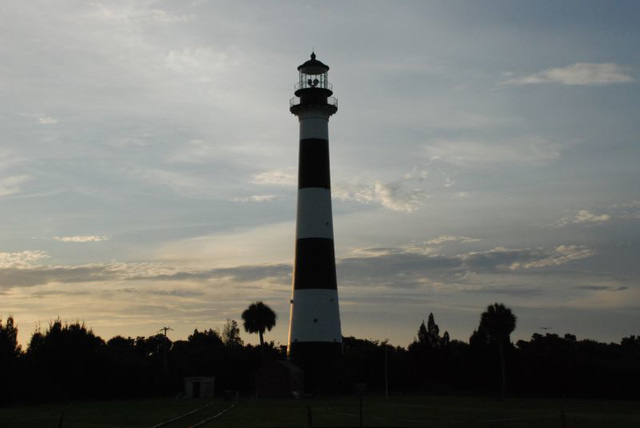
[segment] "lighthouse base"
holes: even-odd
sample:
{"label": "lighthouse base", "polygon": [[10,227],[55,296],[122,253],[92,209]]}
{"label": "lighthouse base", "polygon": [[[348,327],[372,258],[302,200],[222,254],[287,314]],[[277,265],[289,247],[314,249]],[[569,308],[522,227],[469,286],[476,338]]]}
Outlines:
{"label": "lighthouse base", "polygon": [[289,353],[289,359],[304,371],[305,392],[313,394],[334,394],[339,392],[344,389],[343,381],[344,377],[344,372],[343,349],[342,343],[336,342],[294,342],[290,344]]}

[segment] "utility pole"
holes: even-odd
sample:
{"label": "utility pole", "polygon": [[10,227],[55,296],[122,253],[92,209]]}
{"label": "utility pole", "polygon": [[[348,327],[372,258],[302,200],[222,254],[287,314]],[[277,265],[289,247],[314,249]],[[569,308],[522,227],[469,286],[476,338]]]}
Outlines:
{"label": "utility pole", "polygon": [[383,342],[385,347],[385,355],[384,353],[385,359],[384,357],[385,363],[385,398],[389,399],[388,390],[388,344]]}
{"label": "utility pole", "polygon": [[167,345],[168,339],[167,335],[167,331],[169,330],[173,331],[173,329],[169,327],[163,327],[157,332],[163,332],[164,336],[163,349],[163,371],[166,376],[168,369],[168,364]]}

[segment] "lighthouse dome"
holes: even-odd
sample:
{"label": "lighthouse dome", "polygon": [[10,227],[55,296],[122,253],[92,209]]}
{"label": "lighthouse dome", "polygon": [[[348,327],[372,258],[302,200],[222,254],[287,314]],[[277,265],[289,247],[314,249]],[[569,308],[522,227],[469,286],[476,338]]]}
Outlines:
{"label": "lighthouse dome", "polygon": [[315,53],[311,53],[311,59],[307,61],[298,67],[298,71],[307,75],[317,75],[326,73],[329,69],[329,67],[320,61],[316,59]]}

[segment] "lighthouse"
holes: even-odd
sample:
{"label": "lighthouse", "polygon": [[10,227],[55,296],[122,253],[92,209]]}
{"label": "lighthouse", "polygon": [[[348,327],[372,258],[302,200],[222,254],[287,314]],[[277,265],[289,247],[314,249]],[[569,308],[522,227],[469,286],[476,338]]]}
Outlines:
{"label": "lighthouse", "polygon": [[290,101],[290,112],[299,118],[299,152],[295,255],[288,342],[288,357],[305,371],[307,379],[317,384],[320,377],[324,377],[342,353],[342,339],[336,273],[332,215],[328,126],[330,117],[338,111],[337,99],[333,97],[332,86],[328,80],[328,66],[317,59],[313,52],[310,59],[298,67],[299,79],[295,86],[295,96]]}

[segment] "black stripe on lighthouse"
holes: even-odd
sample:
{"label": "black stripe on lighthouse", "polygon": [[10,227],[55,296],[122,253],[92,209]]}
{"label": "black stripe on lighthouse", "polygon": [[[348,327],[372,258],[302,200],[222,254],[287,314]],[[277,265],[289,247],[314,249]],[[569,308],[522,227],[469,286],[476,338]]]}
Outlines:
{"label": "black stripe on lighthouse", "polygon": [[328,189],[330,189],[330,174],[329,143],[327,140],[318,138],[308,138],[300,140],[299,157],[299,166],[298,189],[314,187]]}
{"label": "black stripe on lighthouse", "polygon": [[328,289],[337,290],[334,244],[333,240],[324,238],[305,238],[296,240],[296,265],[294,271],[294,290],[307,289]]}

